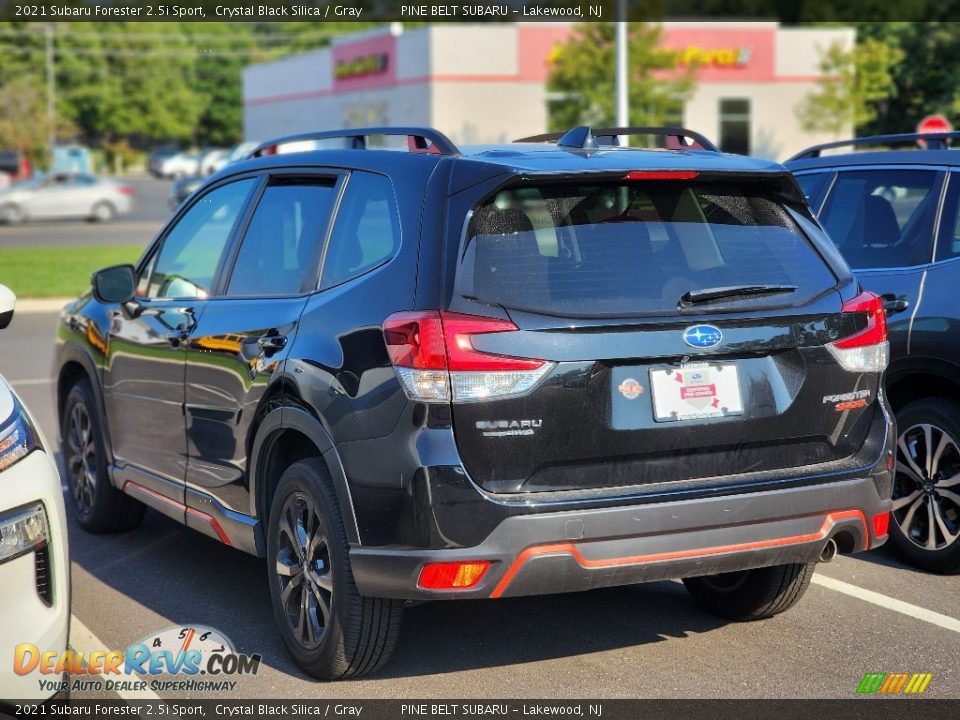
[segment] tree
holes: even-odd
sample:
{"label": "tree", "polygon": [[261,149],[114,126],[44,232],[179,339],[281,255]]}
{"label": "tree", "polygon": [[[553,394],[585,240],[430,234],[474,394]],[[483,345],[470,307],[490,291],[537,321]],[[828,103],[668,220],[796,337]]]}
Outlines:
{"label": "tree", "polygon": [[[548,90],[556,98],[551,102],[549,123],[552,130],[563,130],[579,125],[613,125],[615,121],[615,26],[611,23],[584,23],[577,26],[569,40],[555,49],[550,58],[552,65],[547,84]],[[694,67],[678,71],[676,52],[659,47],[660,30],[657,26],[640,23],[630,23],[628,36],[629,110],[631,123],[639,125],[660,125],[678,120],[685,102],[692,95]]]}
{"label": "tree", "polygon": [[42,156],[47,143],[47,133],[46,98],[42,90],[43,85],[36,82],[34,78],[24,76],[9,81],[0,86],[0,148],[16,149],[28,155],[33,161]]}
{"label": "tree", "polygon": [[891,69],[904,58],[902,51],[878,40],[868,39],[848,49],[839,43],[832,44],[825,52],[820,62],[821,77],[817,81],[817,89],[809,94],[795,109],[803,129],[809,132],[828,132],[839,138],[851,122],[855,128],[860,128],[875,120],[879,114],[879,104],[890,96],[895,88]]}
{"label": "tree", "polygon": [[[325,46],[333,34],[369,29],[372,23],[173,23],[101,22],[97,23],[57,23],[55,30],[56,115],[67,123],[56,134],[61,141],[70,139],[107,148],[142,147],[173,141],[185,145],[232,145],[242,138],[242,68],[248,64],[278,59],[287,55]],[[46,60],[44,26],[21,23],[0,23],[0,93],[14,99],[25,84],[33,89],[15,115],[36,138],[34,152],[39,159],[46,155],[46,135],[37,130],[46,123]],[[5,92],[9,85],[21,77],[30,79]]]}
{"label": "tree", "polygon": [[899,50],[904,61],[891,67],[893,87],[890,97],[879,105],[877,117],[862,128],[865,134],[912,132],[924,116],[933,113],[955,114],[960,111],[960,73],[956,72],[960,64],[960,25],[954,22],[872,22],[855,24],[859,38],[879,40]]}

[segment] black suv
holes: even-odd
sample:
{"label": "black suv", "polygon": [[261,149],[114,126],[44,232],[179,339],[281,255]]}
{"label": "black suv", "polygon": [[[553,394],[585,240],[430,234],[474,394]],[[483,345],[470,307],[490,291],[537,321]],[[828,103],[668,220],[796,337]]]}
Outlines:
{"label": "black suv", "polygon": [[[434,129],[378,128],[312,134],[273,141],[210,180],[175,214],[136,266],[112,267],[94,274],[93,290],[66,308],[59,330],[58,403],[70,496],[81,526],[95,532],[132,528],[147,505],[221,542],[264,558],[278,627],[297,664],[320,679],[356,676],[381,666],[396,643],[404,600],[512,597],[680,578],[701,606],[727,619],[767,618],[792,606],[809,584],[815,561],[876,546],[886,540],[895,435],[882,383],[888,352],[883,305],[861,289],[810,213],[794,178],[778,164],[721,154],[703,137],[680,128],[579,128],[510,145],[458,148]],[[666,150],[617,147],[617,136],[634,133],[664,137]],[[270,156],[279,145],[307,140],[348,146]]]}
{"label": "black suv", "polygon": [[960,308],[952,286],[960,280],[960,166],[957,153],[948,149],[949,140],[960,138],[960,133],[875,136],[814,146],[788,161],[813,210],[864,286],[882,297],[887,311],[892,359],[886,378],[887,394],[896,416],[899,435],[893,506],[892,545],[911,563],[935,572],[960,572],[960,373],[960,315]]}

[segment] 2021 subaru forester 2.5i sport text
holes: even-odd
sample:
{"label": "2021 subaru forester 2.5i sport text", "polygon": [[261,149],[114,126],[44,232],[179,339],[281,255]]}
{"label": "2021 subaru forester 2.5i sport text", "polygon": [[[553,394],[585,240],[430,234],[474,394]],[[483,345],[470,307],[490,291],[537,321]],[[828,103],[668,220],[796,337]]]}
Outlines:
{"label": "2021 subaru forester 2.5i sport text", "polygon": [[[225,544],[265,558],[277,626],[300,667],[321,679],[356,676],[381,666],[397,639],[403,601],[512,597],[681,578],[700,606],[727,619],[758,620],[786,610],[803,594],[818,559],[875,547],[886,539],[894,431],[881,382],[888,355],[884,312],[877,297],[863,292],[812,217],[794,180],[780,165],[718,153],[704,138],[683,129],[658,129],[668,148],[647,151],[617,146],[614,137],[641,129],[576,130],[510,145],[458,148],[441,134],[426,128],[378,128],[277,139],[209,180],[173,217],[138,263],[95,273],[93,290],[65,309],[59,331],[58,403],[65,438],[77,417],[89,417],[96,436],[83,464],[96,470],[70,476],[78,523],[94,533],[133,527],[146,504]],[[328,148],[271,155],[279,144],[308,139]],[[73,447],[63,444],[67,467],[75,467]],[[372,145],[400,141],[402,153]]]}

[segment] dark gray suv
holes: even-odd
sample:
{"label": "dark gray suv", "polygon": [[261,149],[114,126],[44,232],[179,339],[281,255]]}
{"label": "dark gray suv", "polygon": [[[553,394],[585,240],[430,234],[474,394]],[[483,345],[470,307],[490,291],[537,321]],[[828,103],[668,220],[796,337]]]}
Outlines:
{"label": "dark gray suv", "polygon": [[887,312],[892,356],[886,379],[887,394],[896,414],[898,429],[897,471],[893,497],[892,545],[912,564],[937,572],[960,572],[960,301],[960,153],[949,149],[949,142],[960,137],[960,133],[945,134],[877,136],[816,146],[805,150],[786,163],[799,182],[812,209],[865,288],[881,295]]}

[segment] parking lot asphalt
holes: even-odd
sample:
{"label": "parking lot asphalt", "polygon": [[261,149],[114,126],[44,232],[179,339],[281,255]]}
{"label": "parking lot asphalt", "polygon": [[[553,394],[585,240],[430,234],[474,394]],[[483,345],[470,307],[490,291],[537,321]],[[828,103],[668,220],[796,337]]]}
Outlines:
{"label": "parking lot asphalt", "polygon": [[122,245],[146,246],[154,237],[170,214],[168,204],[171,182],[144,176],[137,176],[122,179],[135,190],[133,211],[128,215],[105,224],[72,220],[32,222],[13,227],[0,225],[0,248],[57,246]]}
{"label": "parking lot asphalt", "polygon": [[[808,593],[795,608],[771,620],[742,624],[727,623],[700,611],[677,581],[582,593],[528,598],[420,604],[407,610],[400,641],[392,660],[381,672],[363,679],[326,685],[309,680],[290,660],[274,627],[263,561],[227,548],[148,509],[141,528],[121,535],[89,535],[70,523],[73,591],[72,643],[77,650],[123,649],[149,634],[175,624],[204,624],[220,629],[245,653],[260,653],[264,661],[257,676],[241,678],[232,696],[252,698],[798,698],[852,698],[863,675],[869,672],[921,672],[934,674],[924,698],[960,698],[960,577],[934,576],[905,566],[885,550],[840,558],[821,566]],[[57,436],[53,394],[51,350],[56,314],[20,314],[0,337],[0,369],[30,407],[51,443]],[[163,697],[184,698],[189,695],[173,691]]]}

